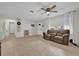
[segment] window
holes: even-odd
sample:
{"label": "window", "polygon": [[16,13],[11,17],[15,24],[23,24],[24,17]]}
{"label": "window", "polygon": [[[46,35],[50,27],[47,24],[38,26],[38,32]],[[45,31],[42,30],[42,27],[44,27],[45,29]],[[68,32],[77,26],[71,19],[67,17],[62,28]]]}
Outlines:
{"label": "window", "polygon": [[64,25],[64,29],[70,29],[70,26],[68,25]]}

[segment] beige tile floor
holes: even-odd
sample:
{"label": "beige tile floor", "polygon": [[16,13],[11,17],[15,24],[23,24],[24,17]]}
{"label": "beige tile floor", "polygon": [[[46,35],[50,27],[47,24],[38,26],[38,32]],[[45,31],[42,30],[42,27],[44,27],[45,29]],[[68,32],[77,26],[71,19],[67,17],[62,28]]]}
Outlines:
{"label": "beige tile floor", "polygon": [[49,41],[43,39],[42,36],[30,36],[23,38],[15,38],[14,36],[10,36],[12,37],[9,37],[5,39],[2,41],[0,42],[2,42],[1,49],[1,55],[4,56],[79,56],[79,47],[76,47],[70,44],[69,46],[66,46],[59,44]]}

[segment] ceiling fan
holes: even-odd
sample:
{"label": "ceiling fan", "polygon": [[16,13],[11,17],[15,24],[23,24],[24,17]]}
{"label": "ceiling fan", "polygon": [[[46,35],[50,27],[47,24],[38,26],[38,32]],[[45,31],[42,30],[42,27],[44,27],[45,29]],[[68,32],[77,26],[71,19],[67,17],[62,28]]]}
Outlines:
{"label": "ceiling fan", "polygon": [[52,10],[56,7],[56,5],[52,5],[54,6],[46,8],[42,8],[40,9],[46,11],[42,13],[41,14],[41,15],[46,13],[48,15],[48,17],[51,12],[55,13],[59,12],[57,11]]}
{"label": "ceiling fan", "polygon": [[[51,6],[53,7],[43,8],[39,8],[44,11],[46,11],[40,14],[42,15],[46,13],[49,17],[49,15],[52,11],[52,13],[57,13],[59,11],[55,11],[52,9],[56,8],[56,5]],[[32,10],[29,11],[32,13],[34,13],[34,11]]]}

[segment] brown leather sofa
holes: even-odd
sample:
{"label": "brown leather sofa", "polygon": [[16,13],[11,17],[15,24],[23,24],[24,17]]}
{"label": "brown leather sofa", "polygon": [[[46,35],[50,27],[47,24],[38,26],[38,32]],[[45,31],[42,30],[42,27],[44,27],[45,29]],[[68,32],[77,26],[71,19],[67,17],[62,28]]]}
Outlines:
{"label": "brown leather sofa", "polygon": [[64,45],[68,45],[70,32],[68,31],[70,30],[47,30],[47,33],[43,32],[43,38],[47,40],[48,40],[59,43]]}

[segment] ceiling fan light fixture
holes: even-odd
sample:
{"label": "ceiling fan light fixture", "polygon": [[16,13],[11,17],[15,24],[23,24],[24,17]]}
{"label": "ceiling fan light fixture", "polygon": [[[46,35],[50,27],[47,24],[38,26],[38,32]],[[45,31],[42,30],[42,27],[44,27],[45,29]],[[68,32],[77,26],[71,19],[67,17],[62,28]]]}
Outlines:
{"label": "ceiling fan light fixture", "polygon": [[50,12],[47,12],[47,14],[50,14]]}
{"label": "ceiling fan light fixture", "polygon": [[49,13],[51,12],[47,12],[47,15],[51,14]]}

